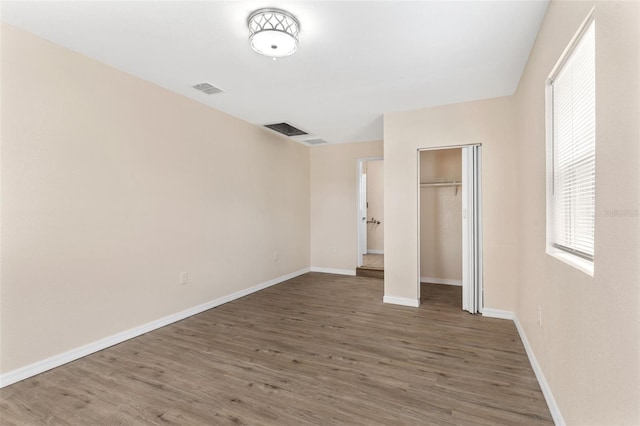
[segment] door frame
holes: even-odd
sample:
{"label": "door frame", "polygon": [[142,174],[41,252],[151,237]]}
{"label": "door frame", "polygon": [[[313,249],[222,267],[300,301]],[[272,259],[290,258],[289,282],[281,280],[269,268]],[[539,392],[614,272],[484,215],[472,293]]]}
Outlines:
{"label": "door frame", "polygon": [[[417,148],[417,176],[416,180],[417,190],[417,270],[418,268],[417,290],[418,300],[420,300],[421,294],[421,284],[420,280],[421,274],[421,222],[421,152],[451,149],[461,149],[463,159],[464,157],[464,149],[473,146],[477,146],[479,151],[477,164],[476,187],[477,193],[476,203],[472,211],[476,216],[472,218],[478,229],[477,236],[479,240],[476,246],[478,251],[477,256],[473,257],[467,256],[467,263],[473,259],[478,260],[471,265],[468,265],[463,262],[463,272],[473,270],[473,275],[478,278],[474,280],[475,286],[475,290],[474,294],[478,294],[478,302],[477,311],[482,314],[484,299],[483,269],[482,218],[482,144],[476,143],[471,144]],[[463,308],[467,306],[467,302],[464,298],[469,292],[469,274],[463,274]],[[466,227],[465,222],[465,213],[463,210],[463,260],[465,250],[469,250],[470,242],[468,236],[465,232]],[[463,176],[462,189],[463,197],[468,193],[465,187],[469,184],[464,181],[464,177],[469,175],[470,171],[468,166],[465,170],[463,161],[462,178]]]}
{"label": "door frame", "polygon": [[367,218],[366,205],[366,201],[363,204],[363,196],[365,201],[366,199],[366,186],[364,189],[364,195],[362,186],[363,184],[362,179],[364,164],[370,161],[382,161],[385,159],[381,156],[374,157],[365,157],[357,159],[356,163],[357,167],[357,186],[356,209],[356,221],[357,237],[356,241],[357,263],[357,267],[361,267],[363,264],[363,256],[367,251],[366,245],[367,243],[367,226],[366,222]]}

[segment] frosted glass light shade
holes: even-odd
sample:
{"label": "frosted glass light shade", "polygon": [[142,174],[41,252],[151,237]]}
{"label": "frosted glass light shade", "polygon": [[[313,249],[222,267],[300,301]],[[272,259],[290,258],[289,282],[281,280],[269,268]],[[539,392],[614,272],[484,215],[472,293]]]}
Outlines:
{"label": "frosted glass light shade", "polygon": [[288,12],[278,9],[259,9],[251,14],[248,19],[248,25],[250,32],[249,38],[253,49],[260,54],[271,57],[283,57],[293,54],[297,49],[300,25],[296,18]]}

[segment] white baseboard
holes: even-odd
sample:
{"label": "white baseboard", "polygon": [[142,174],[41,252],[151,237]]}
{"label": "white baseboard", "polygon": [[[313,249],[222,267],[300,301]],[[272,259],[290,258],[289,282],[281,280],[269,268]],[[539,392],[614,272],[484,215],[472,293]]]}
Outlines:
{"label": "white baseboard", "polygon": [[385,295],[383,298],[383,303],[393,304],[405,306],[415,307],[419,307],[420,304],[418,299],[402,298],[401,297],[387,296]]}
{"label": "white baseboard", "polygon": [[367,249],[367,254],[384,254],[384,250],[381,250]]}
{"label": "white baseboard", "polygon": [[208,310],[258,291],[304,274],[310,271],[310,267],[285,275],[276,278],[205,303],[116,334],[97,341],[71,350],[8,372],[0,375],[0,388],[4,387],[91,354],[162,327]]}
{"label": "white baseboard", "polygon": [[482,315],[489,317],[513,320],[518,332],[528,357],[531,365],[541,389],[555,424],[555,425],[560,426],[566,425],[559,408],[541,368],[533,351],[523,328],[516,314],[512,312],[488,308],[484,307]]}
{"label": "white baseboard", "polygon": [[514,312],[502,310],[483,307],[482,314],[482,316],[493,318],[504,319],[514,320],[515,316]]}
{"label": "white baseboard", "polygon": [[553,395],[549,385],[538,362],[527,338],[524,330],[517,316],[514,314],[514,322],[518,331],[533,369],[542,391],[553,419],[556,426],[562,426],[566,425],[561,413],[558,405]]}
{"label": "white baseboard", "polygon": [[420,277],[420,282],[423,283],[442,284],[447,285],[462,286],[462,282],[461,280],[451,279],[442,278],[426,277]]}
{"label": "white baseboard", "polygon": [[334,274],[343,275],[355,276],[356,274],[356,270],[340,269],[327,268],[319,267],[313,267],[313,265],[310,269],[311,272],[317,272]]}

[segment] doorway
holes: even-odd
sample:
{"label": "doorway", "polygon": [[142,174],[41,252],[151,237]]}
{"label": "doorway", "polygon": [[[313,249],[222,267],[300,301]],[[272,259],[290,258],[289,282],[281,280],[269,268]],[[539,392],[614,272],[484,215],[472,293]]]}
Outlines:
{"label": "doorway", "polygon": [[358,242],[356,275],[382,278],[384,267],[384,163],[382,157],[358,159],[358,213],[357,218]]}
{"label": "doorway", "polygon": [[480,145],[463,146],[418,150],[419,179],[418,198],[418,244],[420,279],[418,292],[419,297],[427,299],[436,295],[446,294],[450,300],[456,300],[455,305],[471,313],[482,312],[482,248],[481,215],[481,149]]}

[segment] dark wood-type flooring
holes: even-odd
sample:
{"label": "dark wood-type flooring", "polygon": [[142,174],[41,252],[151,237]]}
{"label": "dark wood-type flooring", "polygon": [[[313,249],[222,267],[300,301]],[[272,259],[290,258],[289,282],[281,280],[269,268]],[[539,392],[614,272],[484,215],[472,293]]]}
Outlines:
{"label": "dark wood-type flooring", "polygon": [[471,315],[460,310],[460,286],[422,285],[423,303],[419,309],[382,303],[383,281],[378,279],[310,273],[128,341],[0,390],[1,425],[132,425],[143,424],[219,425],[429,425],[513,425],[552,424],[552,420],[513,322]]}

